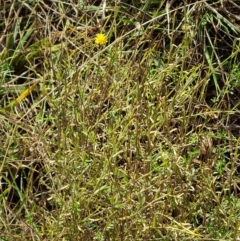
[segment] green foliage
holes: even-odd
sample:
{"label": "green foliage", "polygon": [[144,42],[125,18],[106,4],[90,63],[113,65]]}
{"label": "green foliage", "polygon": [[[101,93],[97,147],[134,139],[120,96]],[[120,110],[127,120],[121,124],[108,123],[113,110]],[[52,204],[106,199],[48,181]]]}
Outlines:
{"label": "green foliage", "polygon": [[[101,1],[38,1],[16,1],[0,6],[0,11],[4,12],[0,21],[1,38],[0,67],[0,159],[0,240],[198,240],[235,240],[239,239],[239,128],[239,19],[236,13],[239,9],[233,1],[227,3],[217,1],[210,3],[203,1],[179,3],[175,1]],[[108,38],[107,44],[95,45],[95,37],[100,33]]]}

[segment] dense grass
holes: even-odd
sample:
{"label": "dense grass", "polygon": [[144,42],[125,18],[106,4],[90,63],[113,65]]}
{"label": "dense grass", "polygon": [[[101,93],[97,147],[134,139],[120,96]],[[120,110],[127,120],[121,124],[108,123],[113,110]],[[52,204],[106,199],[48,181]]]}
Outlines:
{"label": "dense grass", "polygon": [[[1,49],[0,58],[0,143],[1,171],[0,218],[0,240],[198,240],[239,240],[239,232],[239,133],[240,129],[239,114],[239,10],[238,1],[189,1],[178,3],[174,1],[133,1],[105,3],[78,1],[16,1],[3,2],[0,8]],[[109,41],[104,45],[97,45],[94,40],[97,33],[104,33]]]}

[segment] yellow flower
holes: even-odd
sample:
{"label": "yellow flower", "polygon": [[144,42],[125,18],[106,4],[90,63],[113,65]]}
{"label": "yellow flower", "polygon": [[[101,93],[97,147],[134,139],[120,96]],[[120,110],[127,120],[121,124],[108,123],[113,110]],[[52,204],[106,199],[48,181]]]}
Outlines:
{"label": "yellow flower", "polygon": [[107,43],[107,39],[106,35],[105,35],[101,33],[100,33],[96,35],[95,39],[95,43],[99,45],[103,45]]}

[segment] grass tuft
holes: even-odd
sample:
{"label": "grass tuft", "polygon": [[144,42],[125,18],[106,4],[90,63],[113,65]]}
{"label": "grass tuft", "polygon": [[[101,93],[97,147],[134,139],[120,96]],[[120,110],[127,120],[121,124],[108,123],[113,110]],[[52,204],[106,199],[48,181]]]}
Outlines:
{"label": "grass tuft", "polygon": [[1,15],[0,22],[0,145],[0,240],[7,240],[197,240],[239,240],[239,235],[239,117],[239,27],[238,6],[234,1],[209,3],[205,1],[178,3],[174,1],[111,2],[105,1],[30,1],[7,1],[0,8]]}

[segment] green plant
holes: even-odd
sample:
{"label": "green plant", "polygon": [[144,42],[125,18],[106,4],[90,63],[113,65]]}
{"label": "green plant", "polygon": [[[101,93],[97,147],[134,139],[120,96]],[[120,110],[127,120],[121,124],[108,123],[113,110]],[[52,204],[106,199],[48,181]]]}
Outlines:
{"label": "green plant", "polygon": [[[238,118],[239,67],[238,26],[232,18],[237,7],[234,2],[225,3],[200,1],[181,5],[173,1],[133,1],[120,3],[104,1],[100,4],[82,1],[54,1],[48,2],[40,0],[20,2],[16,1],[11,5],[6,4],[0,8],[6,12],[5,21],[0,22],[0,28],[5,39],[0,55],[0,96],[1,100],[0,119],[0,171],[1,205],[0,230],[2,240],[224,240],[235,240],[239,238],[238,191],[239,180],[238,156],[239,150],[238,131],[239,127]],[[94,42],[99,33],[104,33],[104,45],[100,46]]]}

